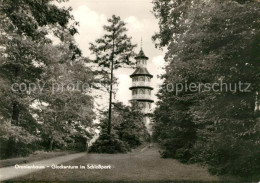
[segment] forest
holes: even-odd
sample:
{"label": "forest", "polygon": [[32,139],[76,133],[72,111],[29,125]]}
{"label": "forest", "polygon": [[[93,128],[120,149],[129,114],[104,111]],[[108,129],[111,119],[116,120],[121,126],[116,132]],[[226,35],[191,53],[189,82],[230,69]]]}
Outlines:
{"label": "forest", "polygon": [[[195,89],[183,90],[176,93],[178,87],[169,91],[166,87],[162,87],[158,94],[159,101],[154,112],[154,139],[163,147],[162,158],[174,158],[186,163],[200,163],[206,165],[211,173],[220,175],[226,174],[246,177],[259,176],[260,168],[260,127],[259,104],[260,78],[260,1],[241,1],[237,0],[217,1],[167,1],[155,0],[153,12],[159,21],[160,31],[153,36],[156,46],[168,48],[165,57],[167,64],[165,74],[161,76],[164,80],[164,86],[170,83],[194,84]],[[220,90],[223,84],[233,84],[240,83],[250,83],[250,91],[238,90],[230,90],[224,86],[224,90]],[[196,89],[199,84],[205,84],[222,83],[213,90],[206,89],[202,91]]]}

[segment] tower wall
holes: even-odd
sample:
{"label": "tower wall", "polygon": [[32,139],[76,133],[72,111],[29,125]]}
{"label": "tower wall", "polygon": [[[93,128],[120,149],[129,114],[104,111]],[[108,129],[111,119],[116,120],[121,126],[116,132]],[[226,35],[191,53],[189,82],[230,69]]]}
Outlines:
{"label": "tower wall", "polygon": [[132,79],[132,85],[130,89],[132,93],[132,97],[131,101],[136,101],[141,109],[141,112],[144,114],[143,121],[149,133],[151,134],[151,121],[147,115],[147,114],[151,113],[151,106],[153,102],[151,95],[153,89],[151,86],[151,80],[153,76],[151,75],[147,69],[147,65],[148,57],[144,56],[142,48],[136,58],[135,56],[136,62],[136,69],[132,75],[130,76]]}

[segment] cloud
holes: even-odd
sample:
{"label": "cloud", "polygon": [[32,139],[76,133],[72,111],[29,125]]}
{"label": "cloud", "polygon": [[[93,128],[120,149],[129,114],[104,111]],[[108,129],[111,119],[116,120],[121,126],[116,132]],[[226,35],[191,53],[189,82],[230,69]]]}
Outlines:
{"label": "cloud", "polygon": [[127,24],[127,26],[130,30],[131,31],[141,31],[142,29],[142,25],[140,21],[134,16],[131,16],[129,17],[124,20]]}
{"label": "cloud", "polygon": [[89,43],[94,41],[103,34],[103,26],[107,21],[107,17],[103,14],[99,14],[96,12],[92,10],[85,5],[81,5],[83,6],[80,6],[72,12],[75,18],[75,20],[79,22],[81,24],[78,28],[79,33],[76,37],[76,40],[82,50],[84,55],[89,56],[90,56],[90,53],[88,49],[89,47]]}
{"label": "cloud", "polygon": [[156,68],[161,68],[165,66],[164,56],[162,55],[158,55],[160,56],[157,56],[152,59],[152,63],[156,65],[158,67]]}

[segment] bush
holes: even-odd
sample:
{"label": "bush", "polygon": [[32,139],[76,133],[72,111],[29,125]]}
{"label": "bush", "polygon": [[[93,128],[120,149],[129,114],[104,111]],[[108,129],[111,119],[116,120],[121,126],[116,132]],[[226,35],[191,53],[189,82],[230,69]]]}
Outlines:
{"label": "bush", "polygon": [[38,149],[37,145],[35,143],[29,144],[27,144],[21,141],[17,141],[13,138],[11,138],[7,141],[1,142],[0,158],[3,159],[18,157],[22,157],[27,156],[32,153],[37,149]]}
{"label": "bush", "polygon": [[89,152],[100,153],[107,153],[111,154],[116,153],[127,153],[125,152],[129,151],[129,146],[118,138],[115,134],[111,134],[109,135],[105,133],[103,134],[101,134],[94,144],[90,147]]}
{"label": "bush", "polygon": [[40,139],[36,136],[31,134],[22,127],[19,127],[11,125],[12,124],[7,122],[3,122],[1,123],[0,136],[0,158],[3,159],[17,157],[22,156],[26,156],[38,149],[42,149],[38,143]]}
{"label": "bush", "polygon": [[238,140],[237,142],[233,142],[226,138],[225,139],[225,143],[223,138],[222,141],[214,143],[213,147],[213,143],[209,153],[211,153],[211,159],[207,159],[209,166],[209,171],[214,174],[228,174],[245,177],[255,176],[260,175],[260,154],[259,145],[257,146],[253,144],[248,141]]}
{"label": "bush", "polygon": [[90,149],[90,152],[103,153],[123,153],[129,151],[134,148],[149,140],[150,136],[145,126],[143,118],[143,114],[140,112],[139,107],[134,104],[133,103],[131,107],[123,105],[122,103],[113,103],[112,124],[111,134],[109,135],[107,134],[108,124],[107,111],[103,112],[101,118],[99,126],[100,126],[101,130],[100,136]]}

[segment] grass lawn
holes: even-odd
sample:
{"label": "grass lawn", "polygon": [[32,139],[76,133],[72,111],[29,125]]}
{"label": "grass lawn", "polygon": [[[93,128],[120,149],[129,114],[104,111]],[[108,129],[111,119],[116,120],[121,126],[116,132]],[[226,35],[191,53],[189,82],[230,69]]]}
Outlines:
{"label": "grass lawn", "polygon": [[15,158],[0,160],[0,168],[11,166],[14,166],[16,164],[20,164],[27,163],[31,162],[36,161],[47,159],[59,156],[61,156],[69,154],[69,152],[52,152],[36,151],[36,152],[32,154],[27,157],[23,157]]}
{"label": "grass lawn", "polygon": [[36,182],[34,181],[46,182],[50,181],[59,182],[66,181],[73,182],[77,181],[90,182],[149,182],[153,183],[160,182],[212,182],[219,181],[218,177],[210,175],[205,168],[195,165],[185,165],[173,159],[161,159],[157,148],[153,147],[152,148],[148,148],[142,151],[136,151],[126,154],[87,154],[80,158],[64,163],[63,165],[79,166],[81,165],[86,166],[92,164],[110,165],[111,169],[104,170],[96,169],[79,169],[75,170],[69,169],[54,169],[50,168],[12,180],[13,181],[25,181]]}

